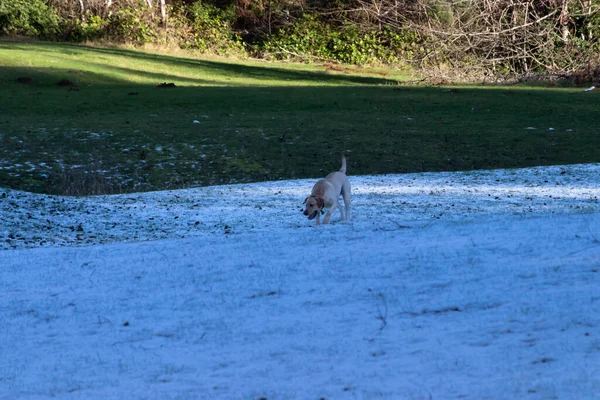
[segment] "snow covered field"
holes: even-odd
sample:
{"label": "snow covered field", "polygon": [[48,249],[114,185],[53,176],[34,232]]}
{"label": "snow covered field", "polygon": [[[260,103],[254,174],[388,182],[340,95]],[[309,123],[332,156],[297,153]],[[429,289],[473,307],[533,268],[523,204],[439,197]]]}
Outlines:
{"label": "snow covered field", "polygon": [[600,399],[600,164],[527,169],[353,177],[353,222],[344,225],[336,212],[333,225],[317,227],[300,214],[301,204],[315,180],[288,181],[113,196],[65,198],[0,189],[0,363],[0,399],[145,399]]}

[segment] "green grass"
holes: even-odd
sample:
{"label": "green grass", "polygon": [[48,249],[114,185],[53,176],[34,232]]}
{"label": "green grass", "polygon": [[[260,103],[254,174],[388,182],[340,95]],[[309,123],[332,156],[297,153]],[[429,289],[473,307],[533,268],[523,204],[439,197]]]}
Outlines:
{"label": "green grass", "polygon": [[[339,168],[339,151],[348,150],[349,175],[494,168],[505,168],[600,161],[599,93],[575,88],[517,87],[464,87],[449,92],[447,88],[400,85],[407,77],[396,71],[334,71],[323,65],[278,64],[190,58],[177,55],[151,54],[125,49],[96,48],[52,43],[0,41],[0,112],[0,186],[47,193],[74,194],[106,193],[176,188],[203,185],[322,176],[330,170]],[[61,79],[70,79],[79,90],[56,85]],[[175,82],[176,88],[156,88],[160,82]],[[18,84],[17,77],[33,78],[33,84]]]}

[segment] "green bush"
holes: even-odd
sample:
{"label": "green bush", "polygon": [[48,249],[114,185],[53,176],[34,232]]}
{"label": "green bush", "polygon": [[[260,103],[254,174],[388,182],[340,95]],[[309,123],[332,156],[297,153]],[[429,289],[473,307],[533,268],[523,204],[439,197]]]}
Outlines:
{"label": "green bush", "polygon": [[234,33],[232,26],[235,17],[234,8],[230,6],[224,9],[219,8],[201,1],[197,1],[179,10],[185,19],[185,25],[187,25],[187,29],[180,29],[180,47],[198,49],[204,52],[210,52],[223,55],[234,53],[239,54],[244,52],[244,45],[240,36]]}
{"label": "green bush", "polygon": [[149,8],[145,2],[139,1],[137,6],[128,5],[118,8],[109,18],[109,23],[107,27],[107,33],[110,39],[126,42],[130,42],[136,44],[153,43],[157,42],[160,35],[160,18]]}
{"label": "green bush", "polygon": [[80,24],[82,36],[87,39],[97,39],[102,37],[105,35],[105,31],[108,25],[108,21],[104,20],[101,16],[96,15],[92,15]]}
{"label": "green bush", "polygon": [[59,29],[60,18],[54,10],[46,5],[45,0],[0,0],[0,32],[4,34],[14,34],[45,38],[54,38]]}
{"label": "green bush", "polygon": [[342,26],[333,26],[313,15],[305,14],[293,25],[267,37],[261,45],[261,50],[268,55],[278,59],[282,59],[298,57],[310,58],[314,57],[354,64],[379,63],[395,63],[404,58],[412,56],[417,37],[414,33],[394,31],[390,29],[364,31],[357,25],[348,23]]}
{"label": "green bush", "polygon": [[108,39],[116,42],[131,43],[139,45],[146,43],[156,43],[161,35],[160,18],[150,9],[144,1],[138,1],[116,8],[104,18],[87,10],[85,17],[67,20],[63,20],[60,27],[60,39],[77,42],[87,40]]}
{"label": "green bush", "polygon": [[61,25],[60,32],[60,39],[62,40],[78,42],[88,40],[95,40],[107,37],[107,29],[109,25],[109,21],[104,19],[100,16],[96,15],[90,15],[84,20],[77,19],[70,21],[65,20]]}
{"label": "green bush", "polygon": [[321,56],[328,53],[327,48],[327,39],[330,35],[330,31],[328,25],[319,20],[314,16],[305,13],[293,26],[281,30],[272,35],[267,36],[266,40],[262,43],[261,48],[264,52],[277,59],[284,59],[296,56]]}

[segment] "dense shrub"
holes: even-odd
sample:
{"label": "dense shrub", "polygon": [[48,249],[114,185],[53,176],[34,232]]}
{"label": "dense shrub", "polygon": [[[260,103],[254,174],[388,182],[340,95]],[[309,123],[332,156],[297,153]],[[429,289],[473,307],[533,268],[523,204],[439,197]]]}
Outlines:
{"label": "dense shrub", "polygon": [[63,20],[61,24],[59,40],[78,42],[89,40],[96,40],[106,38],[108,37],[107,29],[110,22],[98,15],[90,15],[84,19]]}
{"label": "dense shrub", "polygon": [[178,4],[167,7],[167,20],[165,25],[155,10],[150,8],[144,0],[129,0],[118,8],[114,8],[103,16],[88,10],[83,15],[63,20],[60,29],[60,39],[71,41],[81,41],[103,39],[110,41],[141,45],[150,43],[163,45],[174,44],[182,48],[198,50],[223,55],[245,55],[245,48],[241,37],[233,32],[232,25],[234,18],[234,7],[228,7],[224,9],[198,1],[187,4]]}
{"label": "dense shrub", "polygon": [[60,19],[54,10],[48,7],[44,0],[2,0],[0,3],[0,32],[4,34],[21,35],[44,38],[54,38],[58,31]]}
{"label": "dense shrub", "polygon": [[213,5],[204,3],[201,1],[197,1],[189,5],[186,5],[178,9],[180,25],[181,27],[178,32],[179,41],[181,48],[189,48],[198,49],[204,52],[209,52],[223,55],[228,54],[240,54],[244,52],[244,45],[240,36],[234,33],[232,26],[235,17],[234,8],[231,6],[224,8],[219,8]]}
{"label": "dense shrub", "polygon": [[137,44],[156,43],[160,35],[160,19],[154,12],[154,10],[149,9],[145,3],[140,1],[137,5],[129,5],[119,8],[110,15],[107,30],[107,34],[110,39]]}
{"label": "dense shrub", "polygon": [[365,31],[356,25],[348,24],[338,27],[311,15],[305,15],[297,20],[295,24],[271,35],[266,36],[260,47],[266,56],[281,59],[296,58],[300,57],[309,59],[313,57],[353,64],[361,64],[377,62],[390,63],[398,63],[401,59],[413,56],[413,48],[417,40],[417,36],[408,32],[388,29],[377,30],[371,29]]}

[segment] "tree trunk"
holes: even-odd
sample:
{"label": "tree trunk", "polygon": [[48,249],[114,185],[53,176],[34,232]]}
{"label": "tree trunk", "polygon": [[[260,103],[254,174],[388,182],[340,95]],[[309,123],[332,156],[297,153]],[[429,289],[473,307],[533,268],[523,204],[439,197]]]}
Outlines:
{"label": "tree trunk", "polygon": [[110,9],[113,3],[113,0],[105,0],[105,6],[104,13],[104,17],[108,16],[109,12]]}
{"label": "tree trunk", "polygon": [[167,19],[166,12],[166,7],[165,0],[160,0],[160,8],[162,25],[165,26],[166,26],[166,17]]}
{"label": "tree trunk", "polygon": [[568,1],[570,0],[562,0],[562,8],[560,17],[561,33],[561,37],[563,42],[566,43],[569,41],[569,34],[570,34],[568,25],[570,17],[569,15],[568,6]]}
{"label": "tree trunk", "polygon": [[270,35],[272,33],[271,28],[271,0],[269,0],[268,3],[268,31]]}
{"label": "tree trunk", "polygon": [[85,10],[83,0],[79,0],[80,10],[80,14],[82,21],[84,20],[85,16]]}

